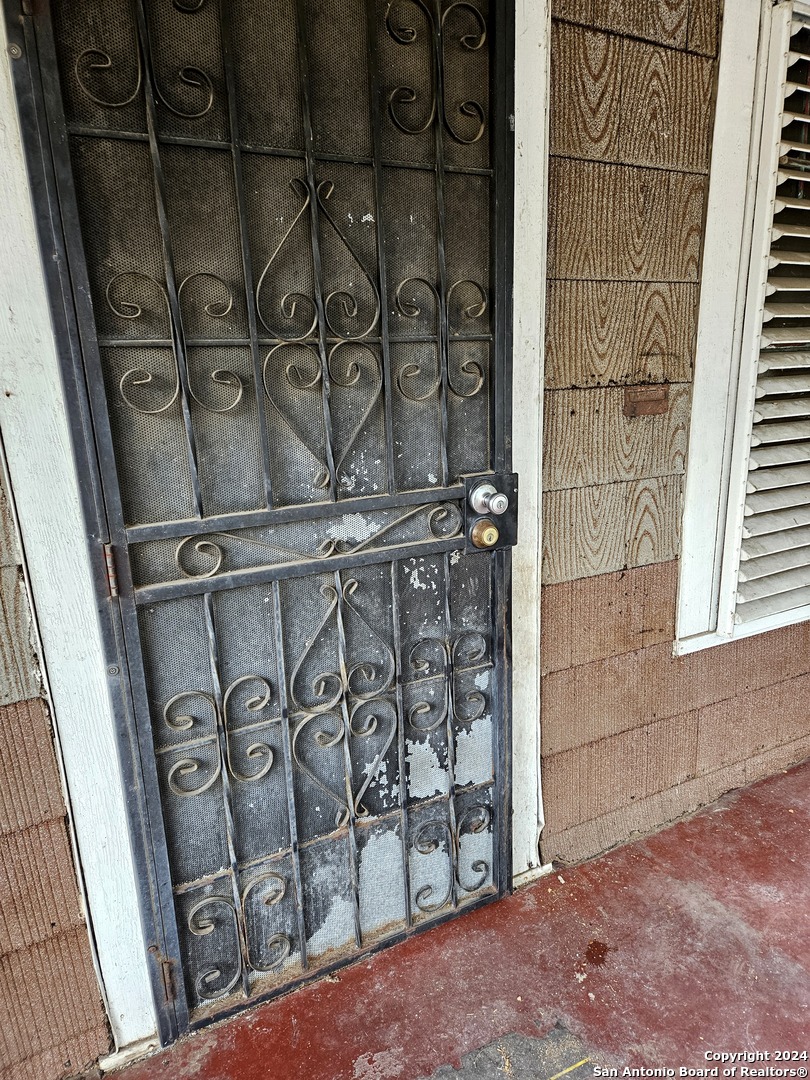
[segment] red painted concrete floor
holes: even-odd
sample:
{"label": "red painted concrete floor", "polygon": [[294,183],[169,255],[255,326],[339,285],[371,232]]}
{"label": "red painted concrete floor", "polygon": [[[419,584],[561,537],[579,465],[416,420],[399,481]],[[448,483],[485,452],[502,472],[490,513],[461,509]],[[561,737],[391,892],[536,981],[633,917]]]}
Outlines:
{"label": "red painted concrete floor", "polygon": [[[583,865],[544,878],[507,899],[382,952],[333,976],[183,1040],[166,1051],[115,1075],[120,1080],[417,1080],[510,1033],[541,1038],[558,1023],[588,1047],[591,1061],[622,1067],[710,1069],[705,1053],[770,1052],[771,1058],[748,1068],[808,1068],[807,1059],[788,1063],[773,1059],[775,1051],[810,1052],[810,762],[724,798],[691,819]],[[593,1064],[576,1070],[576,1078],[594,1075]],[[488,1076],[510,1074],[509,1062]]]}

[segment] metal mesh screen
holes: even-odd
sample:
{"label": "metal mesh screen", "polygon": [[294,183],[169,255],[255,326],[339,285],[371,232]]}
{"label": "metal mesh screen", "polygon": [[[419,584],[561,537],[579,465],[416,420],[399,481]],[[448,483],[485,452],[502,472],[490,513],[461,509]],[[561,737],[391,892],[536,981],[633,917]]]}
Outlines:
{"label": "metal mesh screen", "polygon": [[55,38],[96,336],[85,349],[89,375],[105,388],[106,408],[95,420],[114,453],[117,487],[110,504],[127,539],[121,603],[127,613],[139,725],[151,735],[185,994],[193,1018],[268,991],[497,892],[501,840],[502,664],[498,657],[497,574],[491,555],[465,555],[459,478],[492,469],[496,342],[490,225],[494,202],[490,100],[492,22],[487,1],[255,0],[75,0],[54,3]]}

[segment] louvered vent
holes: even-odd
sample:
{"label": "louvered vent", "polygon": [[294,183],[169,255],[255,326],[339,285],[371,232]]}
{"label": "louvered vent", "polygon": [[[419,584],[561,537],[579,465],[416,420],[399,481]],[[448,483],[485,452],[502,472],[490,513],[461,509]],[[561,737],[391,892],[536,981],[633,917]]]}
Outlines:
{"label": "louvered vent", "polygon": [[778,170],[752,432],[736,611],[737,622],[747,623],[810,604],[810,16],[794,13],[787,65]]}

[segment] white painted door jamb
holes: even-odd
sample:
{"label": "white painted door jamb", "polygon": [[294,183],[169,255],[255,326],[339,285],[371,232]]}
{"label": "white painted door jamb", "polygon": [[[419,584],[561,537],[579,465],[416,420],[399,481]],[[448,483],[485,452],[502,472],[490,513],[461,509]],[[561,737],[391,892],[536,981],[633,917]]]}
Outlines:
{"label": "white painted door jamb", "polygon": [[544,872],[539,855],[539,840],[543,822],[540,764],[540,593],[542,544],[542,419],[547,236],[550,10],[548,0],[516,0],[515,45],[515,219],[513,317],[513,461],[520,478],[521,503],[519,543],[513,552],[513,874],[515,885],[526,883]]}

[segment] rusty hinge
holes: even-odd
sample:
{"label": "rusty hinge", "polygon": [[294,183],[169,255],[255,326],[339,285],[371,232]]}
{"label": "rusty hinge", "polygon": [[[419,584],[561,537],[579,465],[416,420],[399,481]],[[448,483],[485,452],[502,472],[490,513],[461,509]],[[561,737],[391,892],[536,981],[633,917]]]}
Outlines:
{"label": "rusty hinge", "polygon": [[171,1004],[175,1002],[176,998],[176,991],[174,981],[173,965],[172,961],[163,957],[157,945],[151,945],[148,951],[154,957],[160,968],[161,977],[164,994],[164,1004]]}
{"label": "rusty hinge", "polygon": [[106,542],[103,546],[106,576],[110,597],[116,597],[119,595],[117,571],[115,561],[113,545]]}
{"label": "rusty hinge", "polygon": [[174,984],[173,967],[171,960],[163,959],[161,962],[161,970],[165,1004],[172,1004],[176,999],[176,992]]}

